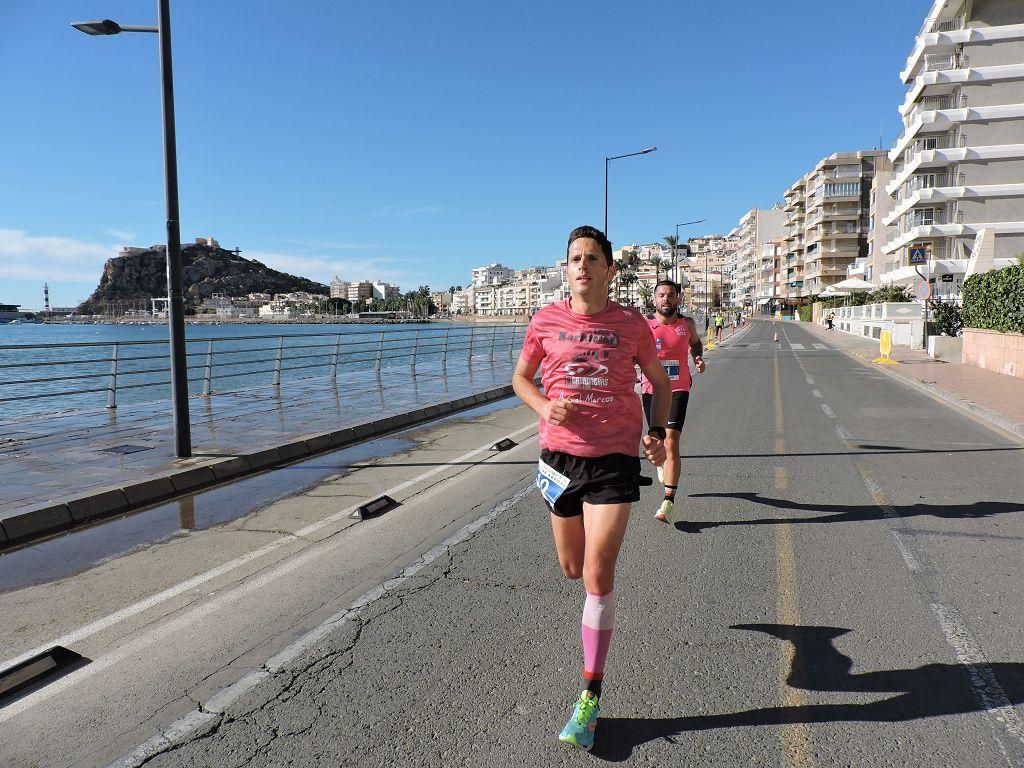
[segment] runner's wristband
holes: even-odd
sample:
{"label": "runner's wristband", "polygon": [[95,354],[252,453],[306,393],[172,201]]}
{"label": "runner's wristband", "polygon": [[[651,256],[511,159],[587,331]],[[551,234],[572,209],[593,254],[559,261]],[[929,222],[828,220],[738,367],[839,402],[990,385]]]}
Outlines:
{"label": "runner's wristband", "polygon": [[647,434],[656,438],[660,440],[664,441],[666,437],[666,429],[663,427],[656,427],[658,426],[649,428],[649,429]]}

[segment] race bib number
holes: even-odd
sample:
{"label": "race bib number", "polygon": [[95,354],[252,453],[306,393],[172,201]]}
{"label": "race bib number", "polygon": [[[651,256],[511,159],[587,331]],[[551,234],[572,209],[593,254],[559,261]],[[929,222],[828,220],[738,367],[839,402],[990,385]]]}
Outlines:
{"label": "race bib number", "polygon": [[678,381],[680,374],[680,361],[676,360],[660,360],[661,363],[667,374],[670,381]]}
{"label": "race bib number", "polygon": [[569,478],[556,471],[541,460],[538,460],[538,464],[536,478],[536,485],[541,491],[546,501],[552,506],[562,494],[570,482]]}

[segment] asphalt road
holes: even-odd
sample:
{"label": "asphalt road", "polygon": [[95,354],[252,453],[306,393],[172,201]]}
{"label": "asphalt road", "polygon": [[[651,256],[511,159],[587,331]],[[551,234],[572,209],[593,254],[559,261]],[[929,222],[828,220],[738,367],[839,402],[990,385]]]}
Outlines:
{"label": "asphalt road", "polygon": [[[239,576],[230,589],[239,590],[264,575],[256,589],[217,607],[215,597],[195,595],[178,612],[212,604],[203,622],[174,627],[172,660],[203,654],[222,669],[197,689],[168,668],[168,650],[150,651],[150,662],[188,691],[185,697],[118,695],[147,660],[144,649],[104,667],[112,682],[70,686],[77,709],[59,696],[0,718],[0,749],[17,758],[11,765],[102,765],[139,746],[125,763],[152,766],[550,766],[621,762],[634,765],[807,766],[1024,766],[1024,632],[1019,608],[1024,558],[1024,446],[837,351],[794,324],[758,324],[713,352],[693,395],[683,439],[682,521],[674,529],[651,519],[660,489],[647,489],[630,522],[617,577],[618,612],[595,750],[588,756],[555,741],[580,686],[579,627],[583,586],[562,579],[554,556],[546,510],[528,481],[537,445],[527,428],[505,464],[469,467],[377,520],[289,546],[276,561],[289,578],[261,569]],[[264,510],[250,529],[267,530],[324,517],[315,499],[333,487],[330,483]],[[75,677],[176,615],[169,611],[110,640]],[[523,408],[497,414],[479,443],[532,421]],[[238,639],[274,622],[273,647]],[[100,713],[85,721],[63,721],[92,702]],[[332,546],[340,554],[311,557],[310,546]]]}

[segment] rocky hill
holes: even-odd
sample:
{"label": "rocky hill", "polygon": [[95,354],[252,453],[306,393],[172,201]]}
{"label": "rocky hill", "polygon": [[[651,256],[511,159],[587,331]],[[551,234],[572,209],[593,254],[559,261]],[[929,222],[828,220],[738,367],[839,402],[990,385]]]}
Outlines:
{"label": "rocky hill", "polygon": [[[274,270],[255,260],[248,259],[219,247],[196,243],[182,246],[183,280],[186,305],[196,305],[216,292],[232,296],[243,296],[253,292],[282,293],[301,291],[319,294],[329,294],[328,286],[310,280]],[[82,314],[102,313],[105,306],[117,302],[147,301],[151,298],[167,297],[165,252],[162,246],[133,252],[110,259],[106,262],[99,285],[90,297],[76,310]]]}

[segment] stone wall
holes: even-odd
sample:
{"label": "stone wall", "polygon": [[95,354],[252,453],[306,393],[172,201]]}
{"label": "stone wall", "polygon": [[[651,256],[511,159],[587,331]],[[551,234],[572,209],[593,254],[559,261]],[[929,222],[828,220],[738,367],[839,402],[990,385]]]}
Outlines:
{"label": "stone wall", "polygon": [[1024,334],[1006,333],[983,329],[963,328],[963,340],[962,363],[1024,379]]}

